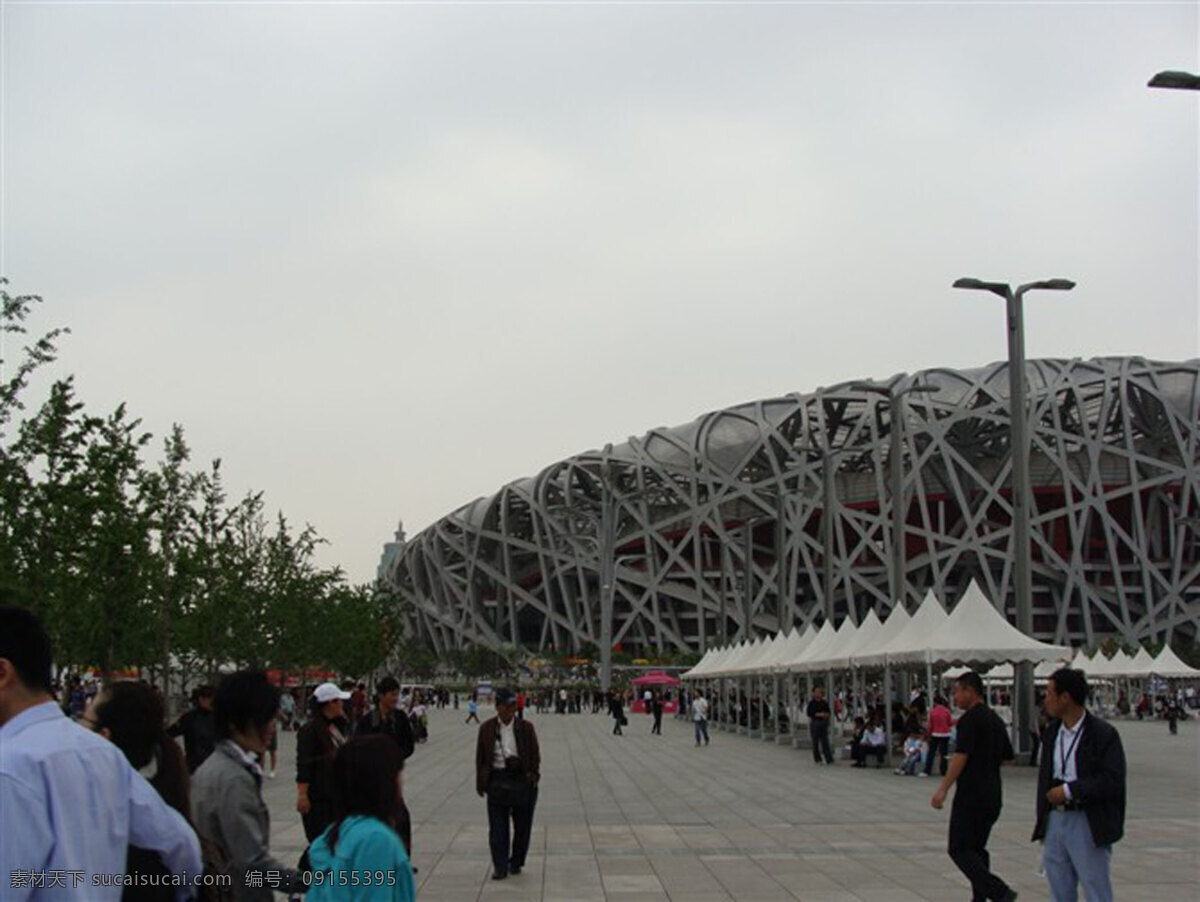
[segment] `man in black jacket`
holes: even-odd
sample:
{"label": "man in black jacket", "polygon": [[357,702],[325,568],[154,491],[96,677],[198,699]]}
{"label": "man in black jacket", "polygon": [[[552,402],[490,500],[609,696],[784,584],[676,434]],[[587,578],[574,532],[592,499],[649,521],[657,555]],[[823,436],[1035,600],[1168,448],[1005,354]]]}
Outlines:
{"label": "man in black jacket", "polygon": [[1112,844],[1122,838],[1125,809],[1126,762],[1118,730],[1085,710],[1088,687],[1083,671],[1061,668],[1048,679],[1044,710],[1053,719],[1043,735],[1037,794],[1037,817],[1033,840],[1043,840],[1043,864],[1053,902],[1077,899],[1077,885],[1082,882],[1088,902],[1108,902],[1113,899],[1110,869]]}
{"label": "man in black jacket", "polygon": [[[400,695],[400,685],[394,676],[387,675],[376,684],[375,703],[371,710],[359,719],[355,727],[355,735],[383,734],[392,737],[400,752],[402,760],[406,760],[413,754],[415,743],[412,727],[407,713],[397,707]],[[396,829],[412,862],[412,828],[411,815],[402,794],[397,794],[397,809],[395,813]],[[417,873],[415,865],[412,872]]]}
{"label": "man in black jacket", "polygon": [[486,796],[489,825],[489,843],[494,868],[492,878],[498,880],[521,873],[528,851],[540,776],[540,751],[534,727],[527,719],[516,719],[516,695],[503,687],[495,692],[496,716],[483,722],[478,731],[476,755],[476,789],[479,796]]}

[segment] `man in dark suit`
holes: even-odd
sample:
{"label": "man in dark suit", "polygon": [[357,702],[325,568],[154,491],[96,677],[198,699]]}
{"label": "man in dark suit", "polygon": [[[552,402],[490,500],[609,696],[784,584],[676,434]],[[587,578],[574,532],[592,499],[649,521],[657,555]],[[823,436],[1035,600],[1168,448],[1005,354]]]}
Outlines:
{"label": "man in dark suit", "polygon": [[[521,873],[528,852],[540,773],[540,750],[533,725],[526,719],[516,719],[516,696],[510,689],[500,689],[495,693],[496,715],[481,724],[478,733],[476,757],[476,786],[479,796],[486,796],[489,825],[489,842],[493,864],[493,880],[500,880]],[[510,820],[512,825],[510,846]]]}
{"label": "man in dark suit", "polygon": [[1043,841],[1043,865],[1053,901],[1076,900],[1078,886],[1082,882],[1088,902],[1110,902],[1113,898],[1110,869],[1112,844],[1122,838],[1126,799],[1126,762],[1118,730],[1086,710],[1087,684],[1084,672],[1063,667],[1049,678],[1045,699],[1045,711],[1052,719],[1043,736],[1037,795],[1037,817],[1033,839]]}

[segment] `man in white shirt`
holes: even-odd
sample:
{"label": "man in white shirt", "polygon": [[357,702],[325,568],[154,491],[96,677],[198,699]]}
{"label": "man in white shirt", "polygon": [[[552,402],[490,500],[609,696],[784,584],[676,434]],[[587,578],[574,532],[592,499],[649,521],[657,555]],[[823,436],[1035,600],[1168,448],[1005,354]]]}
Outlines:
{"label": "man in white shirt", "polygon": [[702,738],[705,746],[709,745],[709,736],[707,727],[709,706],[701,690],[696,690],[695,697],[692,702],[692,718],[694,725],[696,747],[700,747]]}
{"label": "man in white shirt", "polygon": [[[202,870],[199,841],[188,824],[131,765],[117,746],[67,719],[49,692],[52,655],[49,638],[35,615],[21,608],[0,605],[0,871],[4,900],[120,900],[123,887],[103,884],[124,873],[130,844],[156,852],[169,872],[181,878],[198,876]],[[178,889],[179,899],[190,898],[194,887],[185,884]]]}
{"label": "man in white shirt", "polygon": [[478,733],[476,756],[476,787],[479,795],[486,796],[489,825],[489,843],[493,864],[493,880],[500,880],[520,874],[524,866],[530,842],[540,771],[540,751],[534,728],[528,719],[516,719],[516,695],[509,689],[499,689],[495,694],[496,716],[483,722]]}

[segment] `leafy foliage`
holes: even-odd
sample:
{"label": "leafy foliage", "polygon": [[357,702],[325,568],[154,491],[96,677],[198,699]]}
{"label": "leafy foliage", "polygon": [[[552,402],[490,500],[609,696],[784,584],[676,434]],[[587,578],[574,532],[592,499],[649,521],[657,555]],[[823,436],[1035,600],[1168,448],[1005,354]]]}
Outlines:
{"label": "leafy foliage", "polygon": [[[55,382],[40,405],[30,412],[25,399],[33,372],[57,358],[56,340],[67,331],[59,328],[25,346],[14,368],[0,358],[0,602],[35,609],[50,632],[61,669],[146,667],[163,684],[172,670],[214,675],[221,666],[255,666],[293,671],[321,668],[351,675],[368,675],[395,653],[414,676],[430,677],[437,665],[430,651],[405,633],[405,603],[384,585],[350,585],[340,568],[319,568],[314,555],[322,540],[311,525],[296,530],[281,513],[269,518],[261,492],[229,502],[218,459],[205,470],[193,471],[183,428],[177,424],[162,443],[162,459],[149,464],[145,457],[153,438],[122,405],[105,417],[88,413],[70,377]],[[10,296],[0,278],[0,329],[5,337],[25,335],[28,318],[40,297]]]}

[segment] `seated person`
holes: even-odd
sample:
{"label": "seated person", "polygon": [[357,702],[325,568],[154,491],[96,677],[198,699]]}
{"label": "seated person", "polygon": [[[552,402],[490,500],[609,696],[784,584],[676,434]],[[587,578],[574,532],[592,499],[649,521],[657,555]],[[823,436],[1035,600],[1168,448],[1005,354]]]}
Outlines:
{"label": "seated person", "polygon": [[850,747],[851,755],[853,762],[853,767],[865,767],[865,751],[863,745],[863,737],[866,729],[864,719],[861,715],[854,718],[854,725]]}
{"label": "seated person", "polygon": [[916,775],[923,761],[925,749],[920,729],[909,731],[903,747],[904,757],[902,764],[893,772],[897,775]]}
{"label": "seated person", "polygon": [[864,767],[866,755],[875,755],[877,759],[877,767],[882,767],[886,753],[886,734],[882,724],[879,720],[873,718],[868,724],[863,734],[862,741]]}

